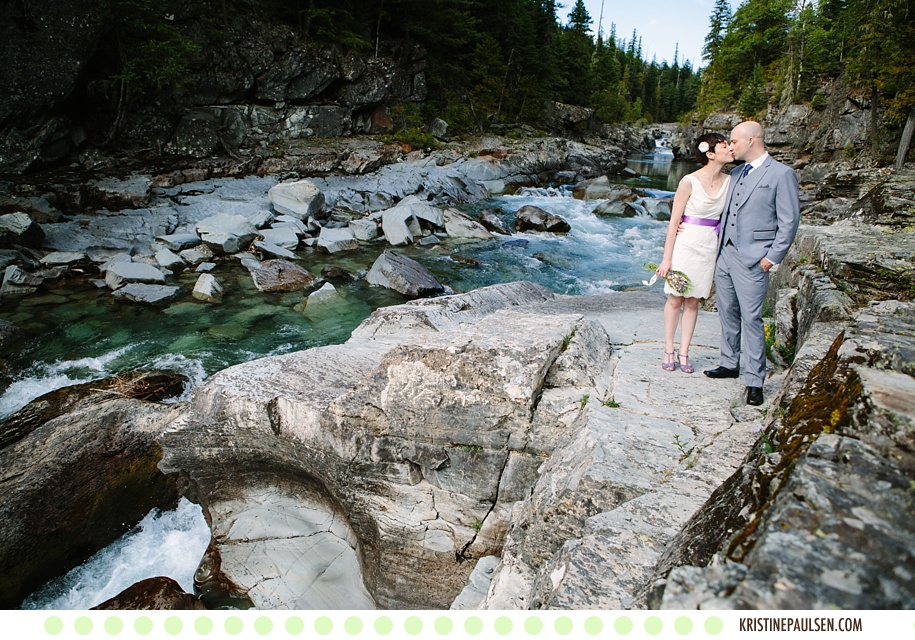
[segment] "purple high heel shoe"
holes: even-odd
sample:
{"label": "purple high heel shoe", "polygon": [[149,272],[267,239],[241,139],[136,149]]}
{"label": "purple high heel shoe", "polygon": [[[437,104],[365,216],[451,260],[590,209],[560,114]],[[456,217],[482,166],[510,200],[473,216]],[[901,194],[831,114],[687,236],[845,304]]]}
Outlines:
{"label": "purple high heel shoe", "polygon": [[[673,361],[673,357],[675,354],[675,352],[665,352],[665,357],[661,364],[661,368],[667,371],[674,371],[678,367],[677,363]],[[671,360],[669,363],[667,360],[667,356],[671,356]]]}
{"label": "purple high heel shoe", "polygon": [[[692,374],[690,373],[694,373],[694,368],[692,364],[689,359],[688,355],[684,355],[678,354],[677,358],[679,362],[679,367],[682,372]],[[686,358],[686,363],[684,364],[681,359]]]}

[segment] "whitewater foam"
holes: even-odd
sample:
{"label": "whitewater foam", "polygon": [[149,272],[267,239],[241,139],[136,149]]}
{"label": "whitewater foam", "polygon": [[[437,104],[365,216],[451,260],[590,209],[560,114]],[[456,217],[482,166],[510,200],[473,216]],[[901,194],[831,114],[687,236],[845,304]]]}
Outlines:
{"label": "whitewater foam", "polygon": [[175,579],[187,593],[193,593],[193,576],[210,540],[210,532],[200,507],[182,498],[175,510],[161,512],[155,508],[132,530],[62,577],[51,581],[27,598],[22,604],[22,609],[86,610],[109,599],[140,580],[158,576],[166,576]]}
{"label": "whitewater foam", "polygon": [[109,376],[110,366],[134,347],[124,346],[97,357],[88,357],[72,360],[60,360],[52,363],[38,362],[34,363],[15,380],[0,397],[0,420],[17,411],[36,398],[49,392],[68,386],[92,381]]}

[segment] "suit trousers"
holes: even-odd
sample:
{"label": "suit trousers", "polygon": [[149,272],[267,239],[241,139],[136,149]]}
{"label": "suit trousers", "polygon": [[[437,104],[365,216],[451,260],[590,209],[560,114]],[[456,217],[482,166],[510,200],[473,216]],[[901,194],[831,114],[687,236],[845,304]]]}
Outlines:
{"label": "suit trousers", "polygon": [[747,386],[762,387],[766,374],[765,331],[763,316],[763,305],[769,282],[769,273],[764,271],[758,263],[749,269],[741,263],[737,249],[733,244],[727,243],[722,248],[717,261],[715,271],[716,301],[722,330],[721,347],[721,366],[733,369],[739,369],[742,338],[745,350],[746,364],[744,375]]}

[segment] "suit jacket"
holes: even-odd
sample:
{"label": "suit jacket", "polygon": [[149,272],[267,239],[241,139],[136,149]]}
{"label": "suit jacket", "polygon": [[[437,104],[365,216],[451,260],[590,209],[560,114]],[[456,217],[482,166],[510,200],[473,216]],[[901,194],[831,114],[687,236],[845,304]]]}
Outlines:
{"label": "suit jacket", "polygon": [[745,165],[738,166],[731,171],[731,181],[722,218],[718,252],[729,238],[736,245],[740,260],[748,269],[765,257],[772,263],[778,264],[782,262],[797,232],[800,214],[798,180],[794,170],[770,157],[743,180],[739,180]]}

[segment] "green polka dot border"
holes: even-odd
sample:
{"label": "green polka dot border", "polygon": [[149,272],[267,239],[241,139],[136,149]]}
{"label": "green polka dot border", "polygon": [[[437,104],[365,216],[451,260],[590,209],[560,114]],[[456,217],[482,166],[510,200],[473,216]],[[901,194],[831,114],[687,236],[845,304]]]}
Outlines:
{"label": "green polka dot border", "polygon": [[214,610],[205,612],[148,612],[138,615],[134,612],[57,612],[40,618],[40,633],[22,634],[30,637],[97,638],[118,638],[131,639],[176,637],[200,640],[209,637],[352,639],[380,640],[390,638],[509,638],[566,637],[570,638],[605,637],[687,637],[691,639],[723,637],[729,617],[686,612],[632,611],[621,612],[573,611],[462,612],[456,611],[399,612],[328,612],[238,611],[228,612]]}

